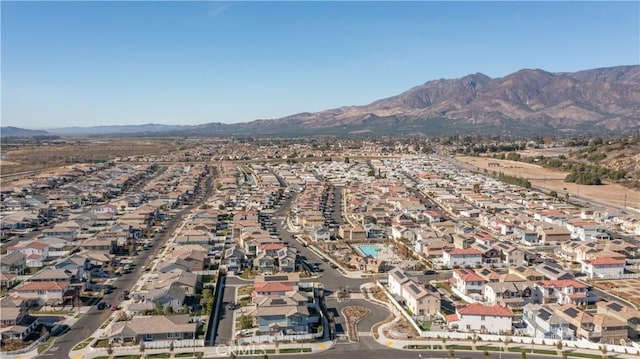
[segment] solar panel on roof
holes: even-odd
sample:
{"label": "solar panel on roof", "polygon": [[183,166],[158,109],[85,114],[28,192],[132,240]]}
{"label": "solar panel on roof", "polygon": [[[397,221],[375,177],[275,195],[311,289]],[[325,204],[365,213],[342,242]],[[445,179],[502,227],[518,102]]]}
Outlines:
{"label": "solar panel on roof", "polygon": [[623,306],[617,303],[613,302],[613,303],[608,304],[608,307],[616,311],[621,311],[623,308]]}
{"label": "solar panel on roof", "polygon": [[573,318],[576,318],[579,313],[579,311],[574,308],[569,308],[563,312]]}
{"label": "solar panel on roof", "polygon": [[412,283],[409,287],[415,294],[419,294],[420,292],[420,290],[413,284]]}
{"label": "solar panel on roof", "polygon": [[272,299],[271,304],[274,305],[283,305],[287,303],[282,299],[275,298],[277,299]]}
{"label": "solar panel on roof", "polygon": [[541,308],[538,313],[538,316],[542,319],[546,321],[547,320],[551,317],[552,314],[544,309]]}
{"label": "solar panel on roof", "polygon": [[288,280],[288,276],[284,276],[280,275],[282,276],[265,276],[265,281],[276,281],[278,282],[283,281],[287,281]]}
{"label": "solar panel on roof", "polygon": [[554,274],[558,274],[559,272],[559,271],[552,267],[548,266],[544,266],[544,269]]}

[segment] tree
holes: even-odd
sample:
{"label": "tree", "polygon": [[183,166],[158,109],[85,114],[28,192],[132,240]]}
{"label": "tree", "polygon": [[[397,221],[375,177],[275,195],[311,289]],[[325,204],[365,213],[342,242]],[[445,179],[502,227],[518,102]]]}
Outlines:
{"label": "tree", "polygon": [[484,350],[483,353],[485,359],[489,359],[490,355],[489,351],[488,350]]}
{"label": "tree", "polygon": [[111,343],[109,343],[107,347],[107,353],[110,358],[112,356],[114,351],[113,350]]}
{"label": "tree", "polygon": [[197,359],[201,359],[203,358],[203,354],[205,353],[202,352],[196,352],[195,354],[195,358]]}
{"label": "tree", "polygon": [[140,342],[139,349],[139,350],[142,354],[143,352],[144,354],[145,348],[144,342]]}
{"label": "tree", "polygon": [[171,353],[172,352],[174,351],[174,342],[172,341],[171,340],[170,345],[169,349]]}
{"label": "tree", "polygon": [[453,359],[455,357],[455,353],[453,348],[450,348],[448,351],[449,357]]}
{"label": "tree", "polygon": [[526,356],[526,352],[522,351],[521,354],[521,359],[526,359],[527,355]]}

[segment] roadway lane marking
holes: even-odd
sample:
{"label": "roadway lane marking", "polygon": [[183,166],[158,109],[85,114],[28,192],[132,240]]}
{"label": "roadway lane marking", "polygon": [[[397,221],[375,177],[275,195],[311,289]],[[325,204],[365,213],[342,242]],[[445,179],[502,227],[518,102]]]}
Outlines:
{"label": "roadway lane marking", "polygon": [[391,347],[394,343],[391,341],[389,341],[386,343],[384,344],[388,347]]}
{"label": "roadway lane marking", "polygon": [[323,344],[319,344],[319,348],[323,350],[327,349],[327,346]]}
{"label": "roadway lane marking", "polygon": [[82,359],[84,355],[85,354],[79,353],[74,355],[73,355],[72,359]]}

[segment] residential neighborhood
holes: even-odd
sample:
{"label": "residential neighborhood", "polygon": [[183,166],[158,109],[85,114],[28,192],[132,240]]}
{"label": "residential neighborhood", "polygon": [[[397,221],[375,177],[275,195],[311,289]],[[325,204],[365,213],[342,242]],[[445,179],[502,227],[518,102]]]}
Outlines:
{"label": "residential neighborhood", "polygon": [[[612,207],[562,199],[539,190],[508,184],[487,173],[472,171],[449,156],[420,153],[400,144],[392,148],[365,140],[355,149],[326,148],[321,151],[301,142],[285,147],[231,143],[224,147],[214,143],[193,148],[188,159],[178,152],[173,157],[119,158],[107,163],[68,166],[16,181],[2,189],[1,327],[3,351],[17,355],[54,340],[60,332],[78,339],[68,353],[84,353],[85,347],[104,353],[167,349],[202,351],[214,346],[301,344],[301,354],[308,343],[352,343],[354,336],[371,337],[372,322],[354,331],[358,313],[372,311],[368,320],[383,322],[386,313],[395,319],[384,332],[389,340],[461,338],[461,333],[488,338],[529,340],[531,345],[564,344],[594,350],[605,344],[618,351],[638,350],[638,306],[640,216]],[[91,331],[74,329],[78,321]]]}

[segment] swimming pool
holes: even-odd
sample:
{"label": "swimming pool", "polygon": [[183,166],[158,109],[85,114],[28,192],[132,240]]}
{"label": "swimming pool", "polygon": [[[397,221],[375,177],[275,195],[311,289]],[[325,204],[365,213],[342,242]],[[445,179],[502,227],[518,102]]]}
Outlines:
{"label": "swimming pool", "polygon": [[377,245],[361,245],[357,246],[361,253],[365,256],[370,256],[377,259],[378,253],[377,249],[382,249],[382,247],[381,246],[376,244]]}

